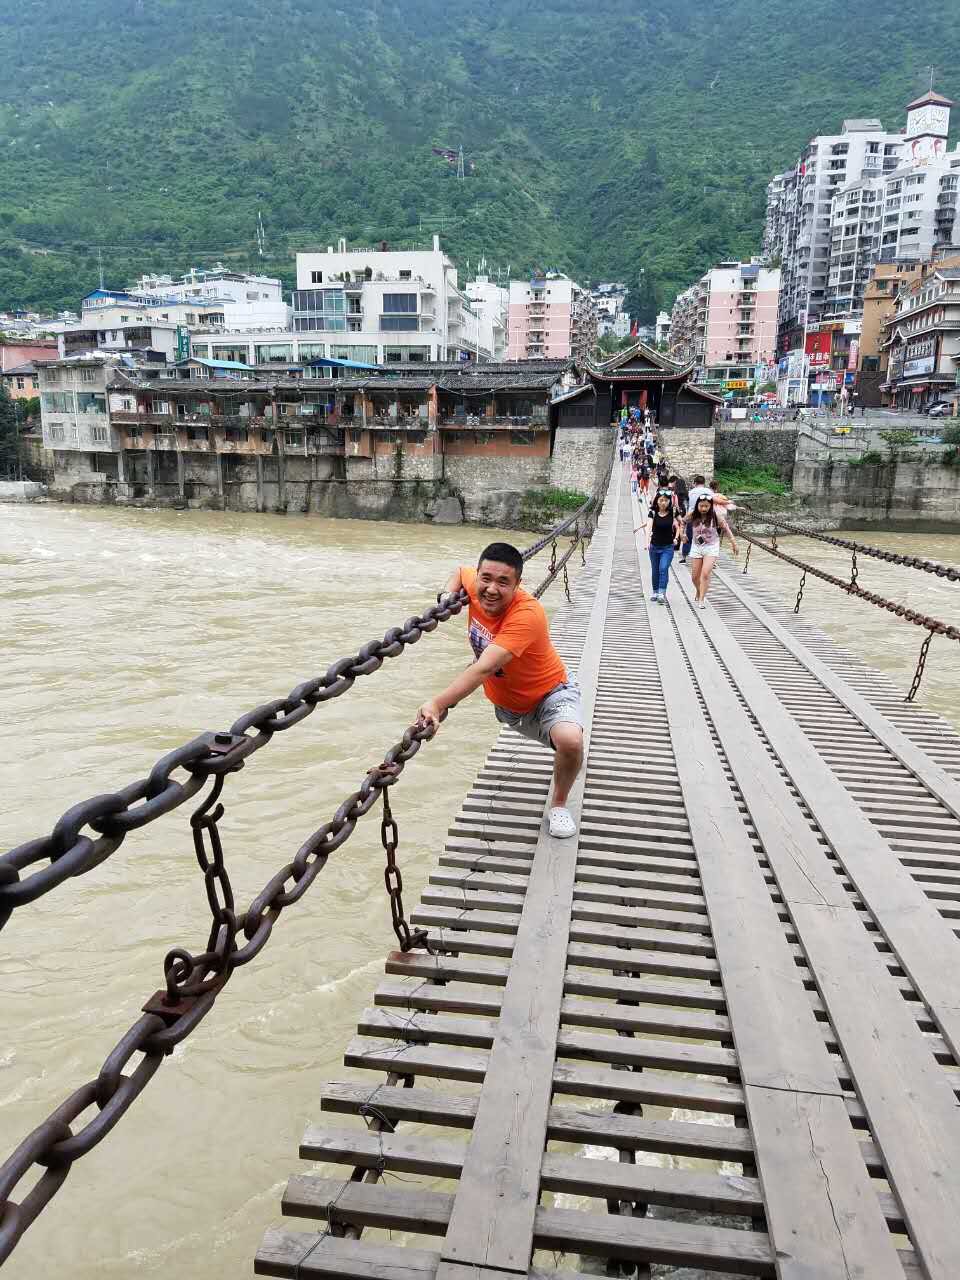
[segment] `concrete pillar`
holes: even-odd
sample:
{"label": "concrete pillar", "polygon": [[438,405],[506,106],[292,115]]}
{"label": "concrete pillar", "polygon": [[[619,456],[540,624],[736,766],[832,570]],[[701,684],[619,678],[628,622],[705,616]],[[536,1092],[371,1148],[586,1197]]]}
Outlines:
{"label": "concrete pillar", "polygon": [[184,460],[183,453],[178,450],[176,455],[177,459],[177,476],[178,494],[180,499],[184,501],[185,495],[184,470]]}
{"label": "concrete pillar", "polygon": [[258,454],[256,458],[256,481],[257,489],[256,508],[257,512],[263,512],[264,508],[264,490],[263,467],[263,456]]}
{"label": "concrete pillar", "polygon": [[151,449],[146,451],[146,472],[147,492],[149,497],[155,498],[155,458],[154,451]]}
{"label": "concrete pillar", "polygon": [[222,456],[219,451],[214,453],[216,472],[216,483],[218,496],[223,500],[224,492],[222,460]]}
{"label": "concrete pillar", "polygon": [[125,471],[125,456],[122,450],[117,453],[118,475],[118,484],[125,484],[126,480]]}
{"label": "concrete pillar", "polygon": [[285,512],[287,507],[286,488],[285,448],[278,452],[278,504],[280,511]]}

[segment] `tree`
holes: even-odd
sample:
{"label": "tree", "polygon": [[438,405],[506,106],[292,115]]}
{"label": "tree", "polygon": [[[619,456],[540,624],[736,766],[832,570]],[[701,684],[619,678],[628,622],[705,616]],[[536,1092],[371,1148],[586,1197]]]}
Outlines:
{"label": "tree", "polygon": [[604,357],[611,356],[629,348],[634,345],[635,339],[631,337],[619,337],[613,334],[606,334],[597,339],[597,352]]}
{"label": "tree", "polygon": [[22,467],[21,450],[16,408],[5,386],[0,386],[0,478],[20,478]]}

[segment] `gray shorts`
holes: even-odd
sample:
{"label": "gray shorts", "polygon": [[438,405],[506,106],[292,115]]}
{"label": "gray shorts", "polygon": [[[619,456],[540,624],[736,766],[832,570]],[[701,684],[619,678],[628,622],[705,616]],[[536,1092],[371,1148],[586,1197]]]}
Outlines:
{"label": "gray shorts", "polygon": [[520,714],[497,706],[494,711],[497,719],[523,736],[551,747],[550,730],[559,723],[573,723],[583,729],[583,715],[580,690],[577,684],[568,682],[556,686],[529,712]]}

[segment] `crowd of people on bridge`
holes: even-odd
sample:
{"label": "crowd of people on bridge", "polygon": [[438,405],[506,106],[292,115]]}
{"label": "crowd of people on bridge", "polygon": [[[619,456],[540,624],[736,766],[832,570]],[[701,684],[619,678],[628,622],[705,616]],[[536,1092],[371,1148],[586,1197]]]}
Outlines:
{"label": "crowd of people on bridge", "polygon": [[714,569],[719,558],[723,537],[727,538],[733,554],[738,556],[739,548],[727,519],[727,512],[735,505],[702,474],[693,475],[689,488],[684,477],[670,471],[656,437],[652,416],[637,410],[622,410],[620,420],[618,446],[622,466],[630,472],[632,490],[641,509],[641,524],[636,532],[643,534],[651,565],[651,603],[666,604],[670,570],[676,552],[680,551],[680,564],[688,563],[696,607],[704,609]]}

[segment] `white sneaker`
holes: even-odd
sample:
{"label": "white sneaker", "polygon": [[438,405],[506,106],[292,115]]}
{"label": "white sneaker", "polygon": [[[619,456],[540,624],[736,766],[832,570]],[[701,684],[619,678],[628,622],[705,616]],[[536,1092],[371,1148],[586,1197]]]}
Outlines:
{"label": "white sneaker", "polygon": [[569,810],[563,806],[554,806],[549,811],[548,819],[549,825],[549,834],[555,838],[569,838],[576,834],[576,824]]}
{"label": "white sneaker", "polygon": [[706,599],[704,598],[698,602],[698,607],[703,611],[706,607]]}

